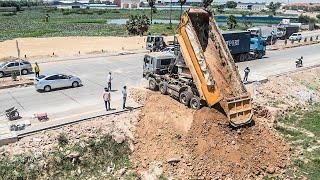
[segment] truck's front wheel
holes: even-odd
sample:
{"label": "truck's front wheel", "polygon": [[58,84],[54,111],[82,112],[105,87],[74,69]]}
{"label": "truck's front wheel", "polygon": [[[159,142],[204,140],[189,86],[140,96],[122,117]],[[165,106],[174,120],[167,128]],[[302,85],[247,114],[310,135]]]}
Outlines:
{"label": "truck's front wheel", "polygon": [[162,94],[166,95],[168,93],[167,90],[167,83],[160,83],[159,85],[159,89],[161,93]]}
{"label": "truck's front wheel", "polygon": [[195,96],[193,96],[190,101],[190,106],[191,108],[196,110],[200,109],[201,105],[201,102],[199,97]]}
{"label": "truck's front wheel", "polygon": [[149,89],[155,91],[159,88],[158,87],[155,79],[154,78],[150,78],[149,81]]}

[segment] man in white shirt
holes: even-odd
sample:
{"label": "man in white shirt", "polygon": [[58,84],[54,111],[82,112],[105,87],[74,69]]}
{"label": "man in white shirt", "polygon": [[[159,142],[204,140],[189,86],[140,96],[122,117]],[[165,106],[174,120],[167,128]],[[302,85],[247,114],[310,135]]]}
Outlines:
{"label": "man in white shirt", "polygon": [[110,92],[111,90],[111,82],[113,78],[112,79],[111,73],[110,71],[107,78],[108,88]]}

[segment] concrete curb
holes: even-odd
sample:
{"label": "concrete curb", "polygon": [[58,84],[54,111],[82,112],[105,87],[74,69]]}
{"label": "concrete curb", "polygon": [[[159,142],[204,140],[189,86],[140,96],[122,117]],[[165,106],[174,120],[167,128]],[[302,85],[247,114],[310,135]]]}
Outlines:
{"label": "concrete curb", "polygon": [[146,53],[150,51],[142,51],[140,52],[136,52],[138,53],[132,52],[124,52],[112,54],[101,54],[92,56],[88,55],[87,56],[83,55],[84,56],[77,56],[58,59],[48,60],[33,60],[36,61],[40,64],[50,63],[55,62],[63,62],[67,61],[82,60],[95,58],[104,57],[114,57],[118,56],[131,55],[135,54]]}
{"label": "concrete curb", "polygon": [[0,89],[4,89],[11,88],[19,86],[29,85],[33,85],[35,83],[33,82],[26,82],[28,83],[23,83],[15,84],[4,86],[0,86]]}
{"label": "concrete curb", "polygon": [[313,41],[312,43],[308,42],[306,43],[308,44],[295,44],[291,46],[284,46],[286,45],[276,48],[270,48],[266,50],[270,51],[276,51],[280,50],[289,49],[293,48],[306,46],[311,45],[319,44],[320,42],[320,41]]}
{"label": "concrete curb", "polygon": [[57,129],[67,125],[75,124],[79,123],[83,121],[87,121],[92,119],[94,118],[113,115],[124,113],[130,111],[131,111],[142,108],[144,106],[138,106],[133,108],[121,110],[109,113],[106,113],[98,115],[88,117],[84,118],[77,119],[70,122],[68,122],[57,124],[53,126],[46,127],[37,129],[38,130],[28,131],[30,132],[21,133],[17,132],[17,139],[21,139],[21,138],[35,134],[45,130],[52,129]]}

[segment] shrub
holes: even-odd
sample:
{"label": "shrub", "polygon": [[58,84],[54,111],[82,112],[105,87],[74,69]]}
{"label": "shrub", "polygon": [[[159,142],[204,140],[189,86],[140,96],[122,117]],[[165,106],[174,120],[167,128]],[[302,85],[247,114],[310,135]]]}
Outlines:
{"label": "shrub", "polygon": [[304,42],[307,42],[307,38],[306,39],[305,37]]}
{"label": "shrub", "polygon": [[58,142],[59,146],[63,147],[64,146],[68,144],[68,139],[64,133],[60,133],[62,134],[59,134],[58,138]]}
{"label": "shrub", "polygon": [[312,42],[313,41],[313,37],[310,37],[310,41]]}
{"label": "shrub", "polygon": [[146,32],[148,31],[150,24],[149,18],[145,15],[134,15],[136,16],[131,15],[129,20],[127,21],[125,27],[126,25],[127,32],[128,30],[129,35],[142,35]]}
{"label": "shrub", "polygon": [[287,39],[285,39],[284,44],[287,45]]}

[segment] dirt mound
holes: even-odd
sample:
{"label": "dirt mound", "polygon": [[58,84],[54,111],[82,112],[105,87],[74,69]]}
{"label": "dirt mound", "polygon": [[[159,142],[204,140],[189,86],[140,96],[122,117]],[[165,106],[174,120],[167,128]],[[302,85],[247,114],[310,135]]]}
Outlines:
{"label": "dirt mound", "polygon": [[151,94],[148,98],[139,120],[135,134],[136,140],[135,145],[135,149],[132,156],[134,166],[142,175],[150,171],[156,163],[163,172],[164,176],[180,179],[190,178],[195,179],[203,178],[204,179],[217,178],[224,179],[228,178],[237,179],[255,179],[259,176],[264,176],[267,172],[271,174],[280,172],[281,167],[287,166],[289,146],[271,131],[257,122],[254,126],[236,130],[229,127],[226,117],[217,111],[209,108],[204,108],[195,112],[169,97],[157,94]]}
{"label": "dirt mound", "polygon": [[238,129],[230,128],[224,115],[213,109],[203,108],[195,113],[193,119],[193,123],[188,135],[188,146],[194,159],[192,164],[196,165],[193,174],[193,178],[197,178],[202,177],[206,179],[211,178],[225,179],[229,178],[234,179],[255,179],[259,176],[263,177],[267,173],[278,173],[281,168],[285,167],[288,162],[288,152],[290,147],[281,139],[263,126],[258,123],[250,127]]}

